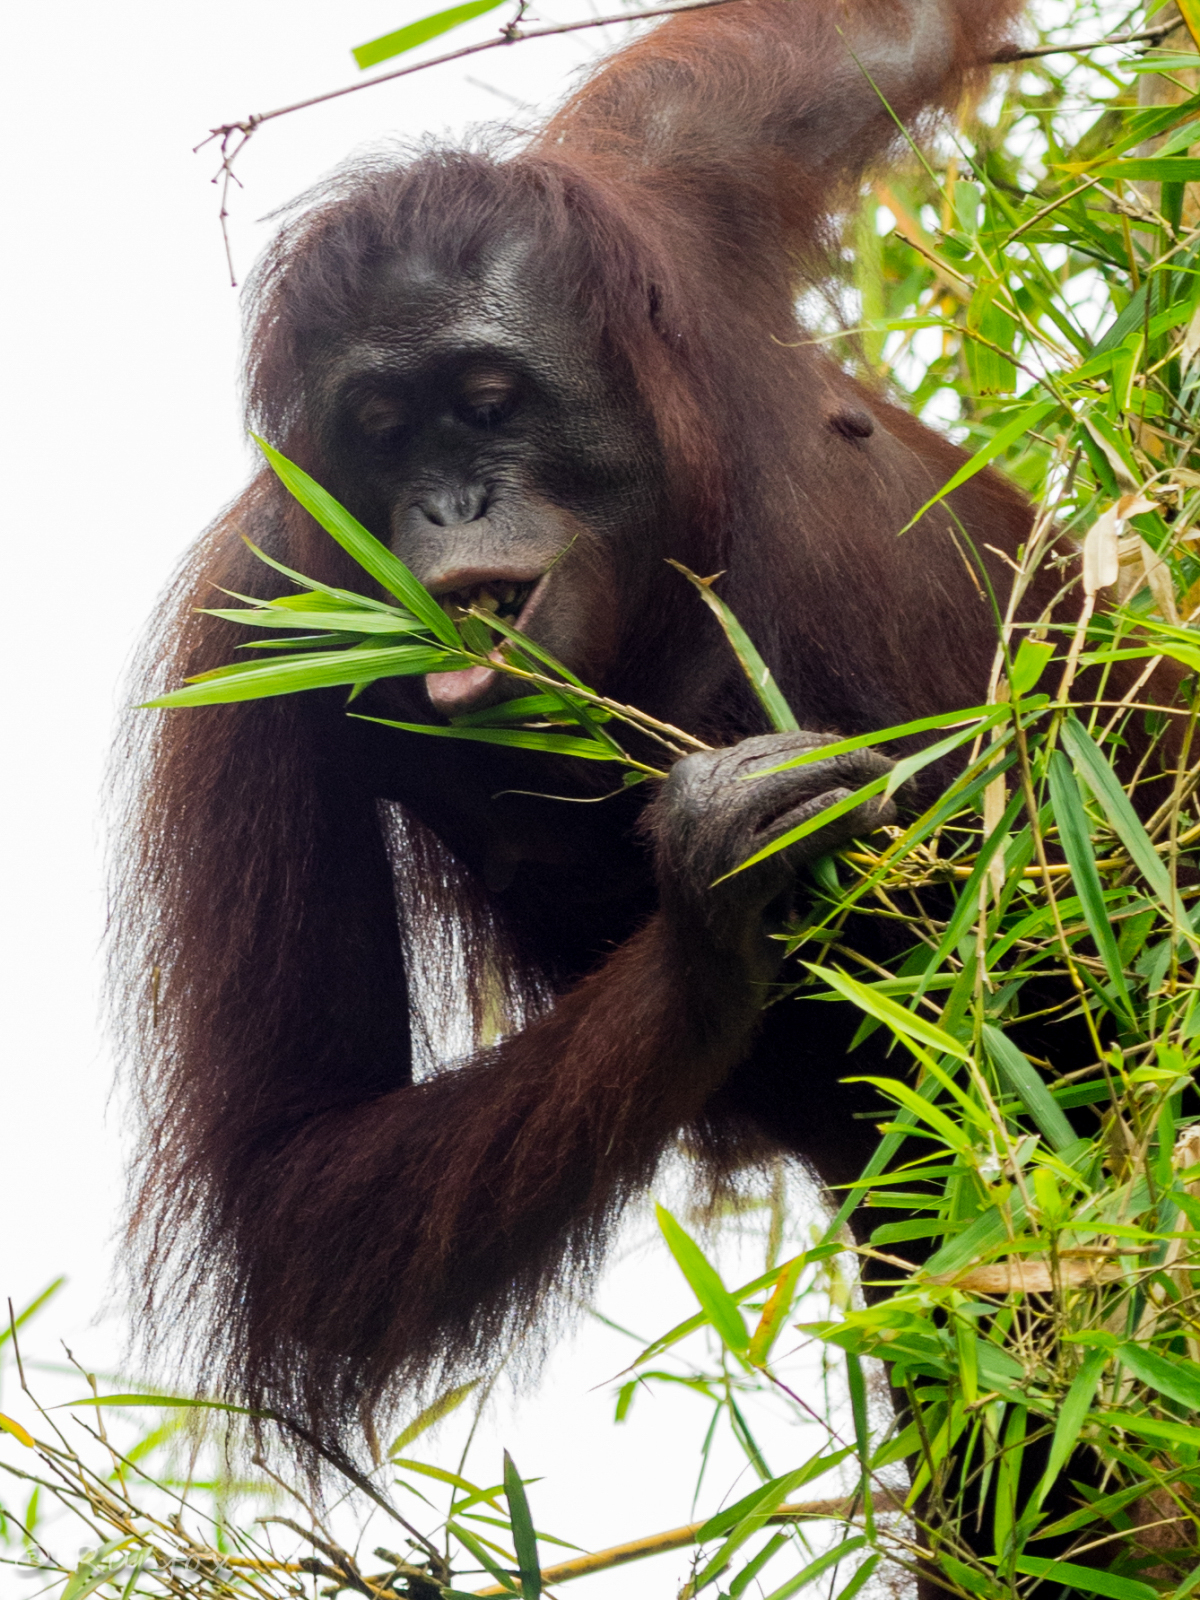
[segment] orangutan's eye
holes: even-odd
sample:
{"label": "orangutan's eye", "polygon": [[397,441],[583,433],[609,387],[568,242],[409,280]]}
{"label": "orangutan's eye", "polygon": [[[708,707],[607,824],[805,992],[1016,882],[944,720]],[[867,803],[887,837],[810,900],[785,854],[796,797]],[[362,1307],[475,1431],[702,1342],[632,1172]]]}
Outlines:
{"label": "orangutan's eye", "polygon": [[408,419],[404,408],[398,400],[389,397],[375,396],[361,403],[356,412],[356,422],[361,432],[372,442],[382,442],[400,433]]}
{"label": "orangutan's eye", "polygon": [[493,427],[511,415],[517,405],[517,386],[514,379],[507,374],[492,370],[479,370],[466,375],[462,381],[460,391],[459,412],[463,419],[476,427],[487,428]]}

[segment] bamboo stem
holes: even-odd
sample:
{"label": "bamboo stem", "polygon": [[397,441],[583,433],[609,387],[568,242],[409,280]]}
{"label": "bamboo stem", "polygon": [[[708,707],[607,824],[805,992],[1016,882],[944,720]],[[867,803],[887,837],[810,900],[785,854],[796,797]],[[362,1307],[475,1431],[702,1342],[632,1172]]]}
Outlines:
{"label": "bamboo stem", "polygon": [[[544,1584],[560,1583],[694,1544],[706,1522],[696,1522],[586,1555],[543,1569],[542,1580]],[[857,1496],[781,1505],[766,1521],[769,1525],[782,1525],[808,1519],[850,1519],[862,1514]],[[474,1592],[479,1599],[512,1595],[512,1591],[498,1585]],[[902,1499],[885,1495],[882,1510],[898,1511],[903,1509]],[[878,1496],[875,1509],[881,1509]]]}

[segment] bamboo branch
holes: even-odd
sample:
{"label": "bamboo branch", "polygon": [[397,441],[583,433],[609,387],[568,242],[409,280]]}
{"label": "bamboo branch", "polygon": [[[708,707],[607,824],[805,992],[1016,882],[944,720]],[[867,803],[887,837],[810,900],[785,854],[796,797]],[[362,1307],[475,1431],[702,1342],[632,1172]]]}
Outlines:
{"label": "bamboo branch", "polygon": [[[557,1584],[694,1544],[706,1522],[696,1522],[583,1556],[543,1569],[542,1580],[544,1584]],[[852,1519],[861,1515],[861,1504],[856,1496],[782,1505],[765,1519],[768,1525],[781,1525],[809,1519]],[[903,1499],[886,1494],[882,1507],[877,1496],[875,1509],[898,1511],[903,1509]],[[511,1595],[512,1591],[498,1585],[475,1592],[479,1599]]]}

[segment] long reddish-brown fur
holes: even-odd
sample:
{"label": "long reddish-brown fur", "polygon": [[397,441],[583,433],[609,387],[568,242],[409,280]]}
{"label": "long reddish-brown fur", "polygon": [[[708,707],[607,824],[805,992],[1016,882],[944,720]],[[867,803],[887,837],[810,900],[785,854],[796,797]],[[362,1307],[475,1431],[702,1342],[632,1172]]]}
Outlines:
{"label": "long reddish-brown fur", "polygon": [[[843,1069],[813,1025],[743,1071],[715,1044],[702,1006],[684,1003],[668,924],[641,889],[572,945],[552,880],[515,915],[455,858],[455,788],[409,739],[412,798],[395,829],[346,738],[340,697],[308,695],[253,705],[130,715],[114,968],[121,1038],[139,1062],[146,1137],[136,1175],[131,1248],[145,1268],[147,1326],[189,1344],[200,1378],[253,1406],[270,1405],[333,1441],[403,1390],[485,1367],[535,1324],[549,1291],[586,1281],[627,1198],[647,1182],[678,1129],[699,1126],[713,1155],[764,1136],[808,1154],[830,1178],[852,1175],[854,1126],[805,1132],[805,1084],[832,1084]],[[579,307],[583,329],[653,417],[673,505],[668,550],[699,572],[727,571],[724,593],[769,660],[803,727],[851,733],[977,700],[995,648],[990,616],[941,517],[895,534],[960,461],[955,448],[856,386],[801,338],[793,312],[798,289],[820,272],[835,212],[910,128],[983,79],[1021,0],[736,0],[726,8],[671,19],[608,62],[523,151],[508,158],[437,148],[403,163],[368,161],[334,179],[283,231],[253,283],[248,405],[253,425],[321,478],[326,464],[309,427],[304,373],[360,302],[365,262],[417,249],[451,269],[510,228],[529,241]],[[162,606],[141,658],[140,696],[230,659],[230,627],[194,613],[215,591],[267,592],[241,532],[309,575],[356,587],[356,571],[269,478],[261,476],[190,554]],[[762,729],[735,667],[698,623],[694,597],[667,573],[651,604],[632,605],[609,688],[720,745]],[[406,969],[450,918],[458,931],[441,948],[470,971],[477,1000],[525,1025],[466,1063],[414,1077]],[[988,543],[1013,549],[1029,528],[1027,506],[999,477],[984,473],[954,498],[955,515]],[[845,404],[867,405],[881,428],[869,469],[827,422]]]}

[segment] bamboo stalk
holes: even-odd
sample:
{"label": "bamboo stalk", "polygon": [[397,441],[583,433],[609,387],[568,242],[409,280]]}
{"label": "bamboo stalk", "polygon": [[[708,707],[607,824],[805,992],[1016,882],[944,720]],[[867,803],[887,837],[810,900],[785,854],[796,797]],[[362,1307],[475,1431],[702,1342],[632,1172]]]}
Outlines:
{"label": "bamboo stalk", "polygon": [[[544,1569],[541,1574],[544,1585],[560,1583],[694,1544],[706,1523],[702,1521],[686,1525],[566,1561]],[[861,1500],[855,1496],[783,1505],[765,1519],[767,1524],[780,1525],[807,1519],[851,1519],[861,1514]],[[512,1591],[498,1585],[474,1592],[479,1599],[512,1595]],[[902,1510],[903,1506],[901,1499],[885,1496],[882,1510]],[[877,1494],[875,1510],[881,1509]]]}

